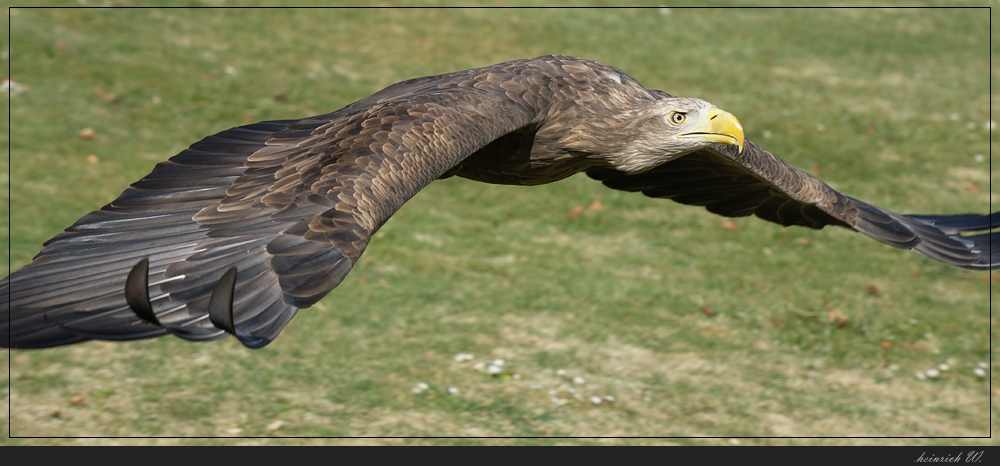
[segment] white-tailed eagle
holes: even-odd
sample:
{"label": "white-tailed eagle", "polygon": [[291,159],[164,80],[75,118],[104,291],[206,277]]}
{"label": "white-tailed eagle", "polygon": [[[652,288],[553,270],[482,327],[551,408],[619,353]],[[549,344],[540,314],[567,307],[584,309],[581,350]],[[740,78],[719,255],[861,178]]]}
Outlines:
{"label": "white-tailed eagle", "polygon": [[534,185],[553,182],[583,172],[609,187],[699,206],[724,216],[755,216],[784,225],[848,227],[884,243],[959,267],[982,270],[1000,268],[1000,234],[987,232],[1000,224],[1000,215],[900,215],[846,196],[746,139],[736,117],[704,101],[646,89],[624,71],[592,61],[566,56],[547,56],[400,82],[332,113],[296,120],[269,121],[232,128],[206,138],[156,167],[106,206],[87,215],[48,242],[32,262],[0,281],[0,293],[10,296],[0,309],[0,346],[15,348],[51,347],[93,339],[128,340],[172,334],[194,341],[214,340],[233,333],[246,347],[261,347],[272,341],[298,310],[313,305],[343,281],[379,227],[410,198],[434,180],[454,176],[497,184]]}

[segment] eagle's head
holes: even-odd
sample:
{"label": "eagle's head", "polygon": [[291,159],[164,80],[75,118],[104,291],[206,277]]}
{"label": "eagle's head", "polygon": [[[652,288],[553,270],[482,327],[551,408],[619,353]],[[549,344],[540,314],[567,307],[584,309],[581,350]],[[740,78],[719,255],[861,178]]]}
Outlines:
{"label": "eagle's head", "polygon": [[616,169],[630,173],[642,172],[681,156],[703,149],[713,144],[736,145],[741,152],[744,144],[744,131],[739,121],[731,114],[703,100],[691,98],[667,98],[643,103],[643,107],[637,110],[628,135],[629,140],[620,153],[616,154],[612,162]]}

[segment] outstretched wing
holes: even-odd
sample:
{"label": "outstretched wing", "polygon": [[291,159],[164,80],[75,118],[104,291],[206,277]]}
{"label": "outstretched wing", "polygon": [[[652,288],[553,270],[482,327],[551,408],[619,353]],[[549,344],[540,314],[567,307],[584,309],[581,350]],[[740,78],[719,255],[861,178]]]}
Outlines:
{"label": "outstretched wing", "polygon": [[796,225],[819,229],[827,225],[836,225],[851,228],[892,246],[913,251],[948,264],[971,269],[990,269],[1000,267],[1000,234],[991,232],[965,237],[961,233],[987,230],[1000,227],[1000,212],[986,216],[972,214],[949,216],[900,215],[843,195],[816,178],[796,168],[752,142],[746,141],[744,150],[740,153],[732,146],[717,145],[679,158],[642,173],[630,175],[619,171],[600,168],[588,170],[588,175],[611,188],[642,193],[653,198],[667,198],[684,204],[704,206],[711,212],[729,217],[756,216],[785,226]]}
{"label": "outstretched wing", "polygon": [[531,78],[521,62],[510,62],[503,68],[485,68],[402,82],[339,111],[309,119],[266,122],[234,128],[209,137],[163,163],[105,207],[86,216],[49,242],[31,263],[0,281],[0,293],[11,297],[0,308],[0,346],[18,348],[50,347],[91,339],[129,340],[172,333],[189,340],[212,340],[233,332],[246,346],[261,347],[272,341],[299,309],[310,306],[339,284],[365,249],[372,234],[410,197],[475,151],[503,135],[529,124],[536,116],[535,108],[501,87],[518,88],[516,81]]}

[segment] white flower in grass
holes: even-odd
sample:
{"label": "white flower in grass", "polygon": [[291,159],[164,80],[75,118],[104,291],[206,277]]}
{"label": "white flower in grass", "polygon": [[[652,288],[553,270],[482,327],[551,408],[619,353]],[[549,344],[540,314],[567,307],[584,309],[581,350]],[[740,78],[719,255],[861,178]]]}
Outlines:
{"label": "white flower in grass", "polygon": [[926,377],[932,379],[939,377],[940,373],[938,370],[934,369],[930,369],[925,372]]}
{"label": "white flower in grass", "polygon": [[615,397],[611,395],[606,395],[603,397],[606,402],[612,403],[615,401]]}
{"label": "white flower in grass", "polygon": [[4,93],[12,95],[18,95],[27,92],[27,86],[14,81],[8,79],[4,79],[0,88]]}
{"label": "white flower in grass", "polygon": [[557,375],[561,376],[566,374],[566,370],[564,369],[560,369],[556,371],[556,375]]}
{"label": "white flower in grass", "polygon": [[985,370],[979,367],[978,367],[973,370],[974,374],[979,377],[986,377],[987,374]]}
{"label": "white flower in grass", "polygon": [[591,396],[589,399],[592,404],[598,405],[602,403],[603,401],[604,400],[600,397],[596,396]]}
{"label": "white flower in grass", "polygon": [[505,361],[502,359],[496,359],[492,361],[491,364],[495,366],[502,367],[505,365]]}
{"label": "white flower in grass", "polygon": [[977,366],[980,368],[984,369],[984,370],[989,368],[988,363],[984,362],[979,362]]}
{"label": "white flower in grass", "polygon": [[478,362],[472,366],[473,369],[482,372],[486,371],[486,364],[483,362]]}
{"label": "white flower in grass", "polygon": [[585,379],[581,377],[578,376],[573,378],[573,382],[576,384],[583,384],[585,383]]}
{"label": "white flower in grass", "polygon": [[487,367],[487,373],[492,375],[493,374],[498,374],[502,372],[502,368],[492,364]]}
{"label": "white flower in grass", "polygon": [[460,353],[456,355],[454,359],[456,362],[460,362],[471,361],[475,357],[471,354],[464,353]]}
{"label": "white flower in grass", "polygon": [[943,372],[944,371],[948,371],[950,368],[951,367],[947,364],[941,363],[938,367],[939,370]]}
{"label": "white flower in grass", "polygon": [[926,376],[924,372],[918,372],[916,373],[915,374],[916,378],[917,378],[920,380],[925,380],[926,378]]}
{"label": "white flower in grass", "polygon": [[550,400],[557,405],[561,406],[566,404],[567,402],[555,396],[550,396]]}
{"label": "white flower in grass", "polygon": [[460,390],[455,387],[449,387],[447,390],[448,393],[452,395],[458,395],[459,391]]}
{"label": "white flower in grass", "polygon": [[894,372],[898,371],[900,370],[900,366],[897,364],[891,364],[889,367],[890,370]]}
{"label": "white flower in grass", "polygon": [[979,163],[981,163],[985,162],[986,159],[985,158],[982,154],[975,154],[974,156],[974,160]]}
{"label": "white flower in grass", "polygon": [[412,389],[413,393],[418,394],[422,393],[427,390],[429,388],[428,384],[424,383],[420,382],[422,383],[419,383]]}
{"label": "white flower in grass", "polygon": [[996,126],[995,121],[991,120],[990,120],[986,122],[985,121],[984,126],[987,131],[994,131],[994,130]]}
{"label": "white flower in grass", "polygon": [[511,375],[514,380],[520,380],[522,375],[515,373]]}

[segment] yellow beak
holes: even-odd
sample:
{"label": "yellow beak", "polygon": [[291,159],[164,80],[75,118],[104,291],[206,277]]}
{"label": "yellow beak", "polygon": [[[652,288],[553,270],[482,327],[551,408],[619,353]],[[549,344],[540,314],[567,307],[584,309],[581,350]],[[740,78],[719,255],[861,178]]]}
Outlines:
{"label": "yellow beak", "polygon": [[712,108],[707,113],[707,119],[692,130],[679,135],[676,137],[697,137],[712,142],[738,146],[741,153],[744,145],[744,132],[742,126],[735,116],[728,112],[717,108]]}

